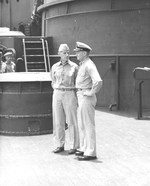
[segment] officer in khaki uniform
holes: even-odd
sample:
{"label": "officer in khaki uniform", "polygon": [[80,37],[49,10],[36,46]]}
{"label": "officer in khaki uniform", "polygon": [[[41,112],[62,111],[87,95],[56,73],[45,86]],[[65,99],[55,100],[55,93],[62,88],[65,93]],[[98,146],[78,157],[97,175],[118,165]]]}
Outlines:
{"label": "officer in khaki uniform", "polygon": [[86,44],[80,42],[76,42],[76,48],[73,50],[76,52],[77,60],[80,60],[78,74],[76,80],[77,95],[78,101],[78,124],[79,132],[80,146],[78,150],[75,154],[78,158],[78,160],[93,160],[97,158],[96,149],[96,142],[95,121],[95,106],[97,101],[95,93],[97,93],[100,89],[102,85],[102,80],[96,67],[92,60],[89,58],[89,54],[92,49],[91,48],[91,47]]}
{"label": "officer in khaki uniform", "polygon": [[73,62],[69,60],[69,48],[67,44],[61,44],[58,51],[58,55],[60,56],[60,61],[53,65],[50,74],[51,74],[52,86],[54,90],[53,95],[53,102],[52,106],[53,110],[53,133],[56,149],[52,152],[57,153],[64,151],[65,139],[65,123],[69,124],[68,125],[69,139],[70,148],[68,152],[70,154],[74,154],[79,146],[78,134],[77,121],[77,100],[75,92],[75,79],[77,75],[78,67],[78,65]]}

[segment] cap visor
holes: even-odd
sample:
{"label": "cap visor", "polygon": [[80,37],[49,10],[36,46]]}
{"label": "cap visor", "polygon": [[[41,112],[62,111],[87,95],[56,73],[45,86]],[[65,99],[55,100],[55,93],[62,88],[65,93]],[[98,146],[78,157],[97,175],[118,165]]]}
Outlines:
{"label": "cap visor", "polygon": [[78,48],[76,48],[72,51],[77,52],[82,51],[82,49]]}

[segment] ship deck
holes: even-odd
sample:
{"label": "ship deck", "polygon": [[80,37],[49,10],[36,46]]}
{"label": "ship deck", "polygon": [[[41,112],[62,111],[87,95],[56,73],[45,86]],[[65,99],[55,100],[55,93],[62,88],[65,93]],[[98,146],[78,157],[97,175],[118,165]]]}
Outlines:
{"label": "ship deck", "polygon": [[66,142],[65,151],[59,154],[55,154],[52,152],[53,146],[52,134],[35,136],[0,136],[0,186],[149,186],[150,184],[150,120],[138,120],[131,116],[124,114],[119,114],[115,111],[110,112],[100,109],[96,111],[96,117],[97,149],[98,159],[91,161],[78,161],[74,155],[68,155],[67,151],[68,149],[68,132],[66,129]]}

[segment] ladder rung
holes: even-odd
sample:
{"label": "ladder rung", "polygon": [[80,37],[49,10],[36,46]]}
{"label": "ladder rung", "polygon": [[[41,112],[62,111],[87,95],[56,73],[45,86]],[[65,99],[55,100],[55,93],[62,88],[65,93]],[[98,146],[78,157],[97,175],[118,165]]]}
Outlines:
{"label": "ladder rung", "polygon": [[28,71],[35,71],[33,72],[41,71],[45,71],[45,69],[28,69]]}
{"label": "ladder rung", "polygon": [[26,46],[26,50],[43,50],[43,48],[27,48]]}
{"label": "ladder rung", "polygon": [[25,41],[25,43],[42,43],[42,41]]}
{"label": "ladder rung", "polygon": [[27,62],[27,64],[44,64],[44,62]]}
{"label": "ladder rung", "polygon": [[28,57],[43,57],[43,55],[25,55]]}

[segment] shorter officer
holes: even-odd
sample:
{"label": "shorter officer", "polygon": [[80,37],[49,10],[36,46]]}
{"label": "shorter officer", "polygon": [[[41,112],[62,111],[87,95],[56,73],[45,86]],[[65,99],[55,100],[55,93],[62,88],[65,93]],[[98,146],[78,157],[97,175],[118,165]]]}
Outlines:
{"label": "shorter officer", "polygon": [[16,66],[14,62],[13,61],[13,53],[11,52],[6,52],[4,55],[5,59],[6,59],[5,63],[6,65],[5,72],[15,72]]}
{"label": "shorter officer", "polygon": [[59,47],[58,52],[59,57],[60,55],[60,61],[59,61],[52,66],[51,70],[51,74],[52,86],[54,90],[53,95],[53,102],[52,106],[53,110],[53,134],[55,142],[55,148],[54,153],[58,153],[64,151],[65,141],[65,123],[69,124],[68,125],[69,143],[69,148],[68,154],[74,154],[79,146],[77,122],[77,100],[75,92],[75,81],[77,74],[78,69],[78,65],[71,61],[70,62],[69,56],[70,52],[69,48],[67,44],[61,44]]}
{"label": "shorter officer", "polygon": [[92,49],[91,48],[91,47],[84,43],[78,42],[76,42],[76,48],[73,50],[76,52],[77,60],[79,60],[79,67],[78,74],[76,80],[77,95],[78,101],[78,125],[79,131],[80,147],[76,153],[74,153],[78,156],[78,160],[93,160],[97,158],[96,149],[96,142],[95,121],[95,106],[97,101],[95,93],[97,93],[100,89],[102,85],[102,80],[96,67],[93,61],[89,58],[89,54]]}

